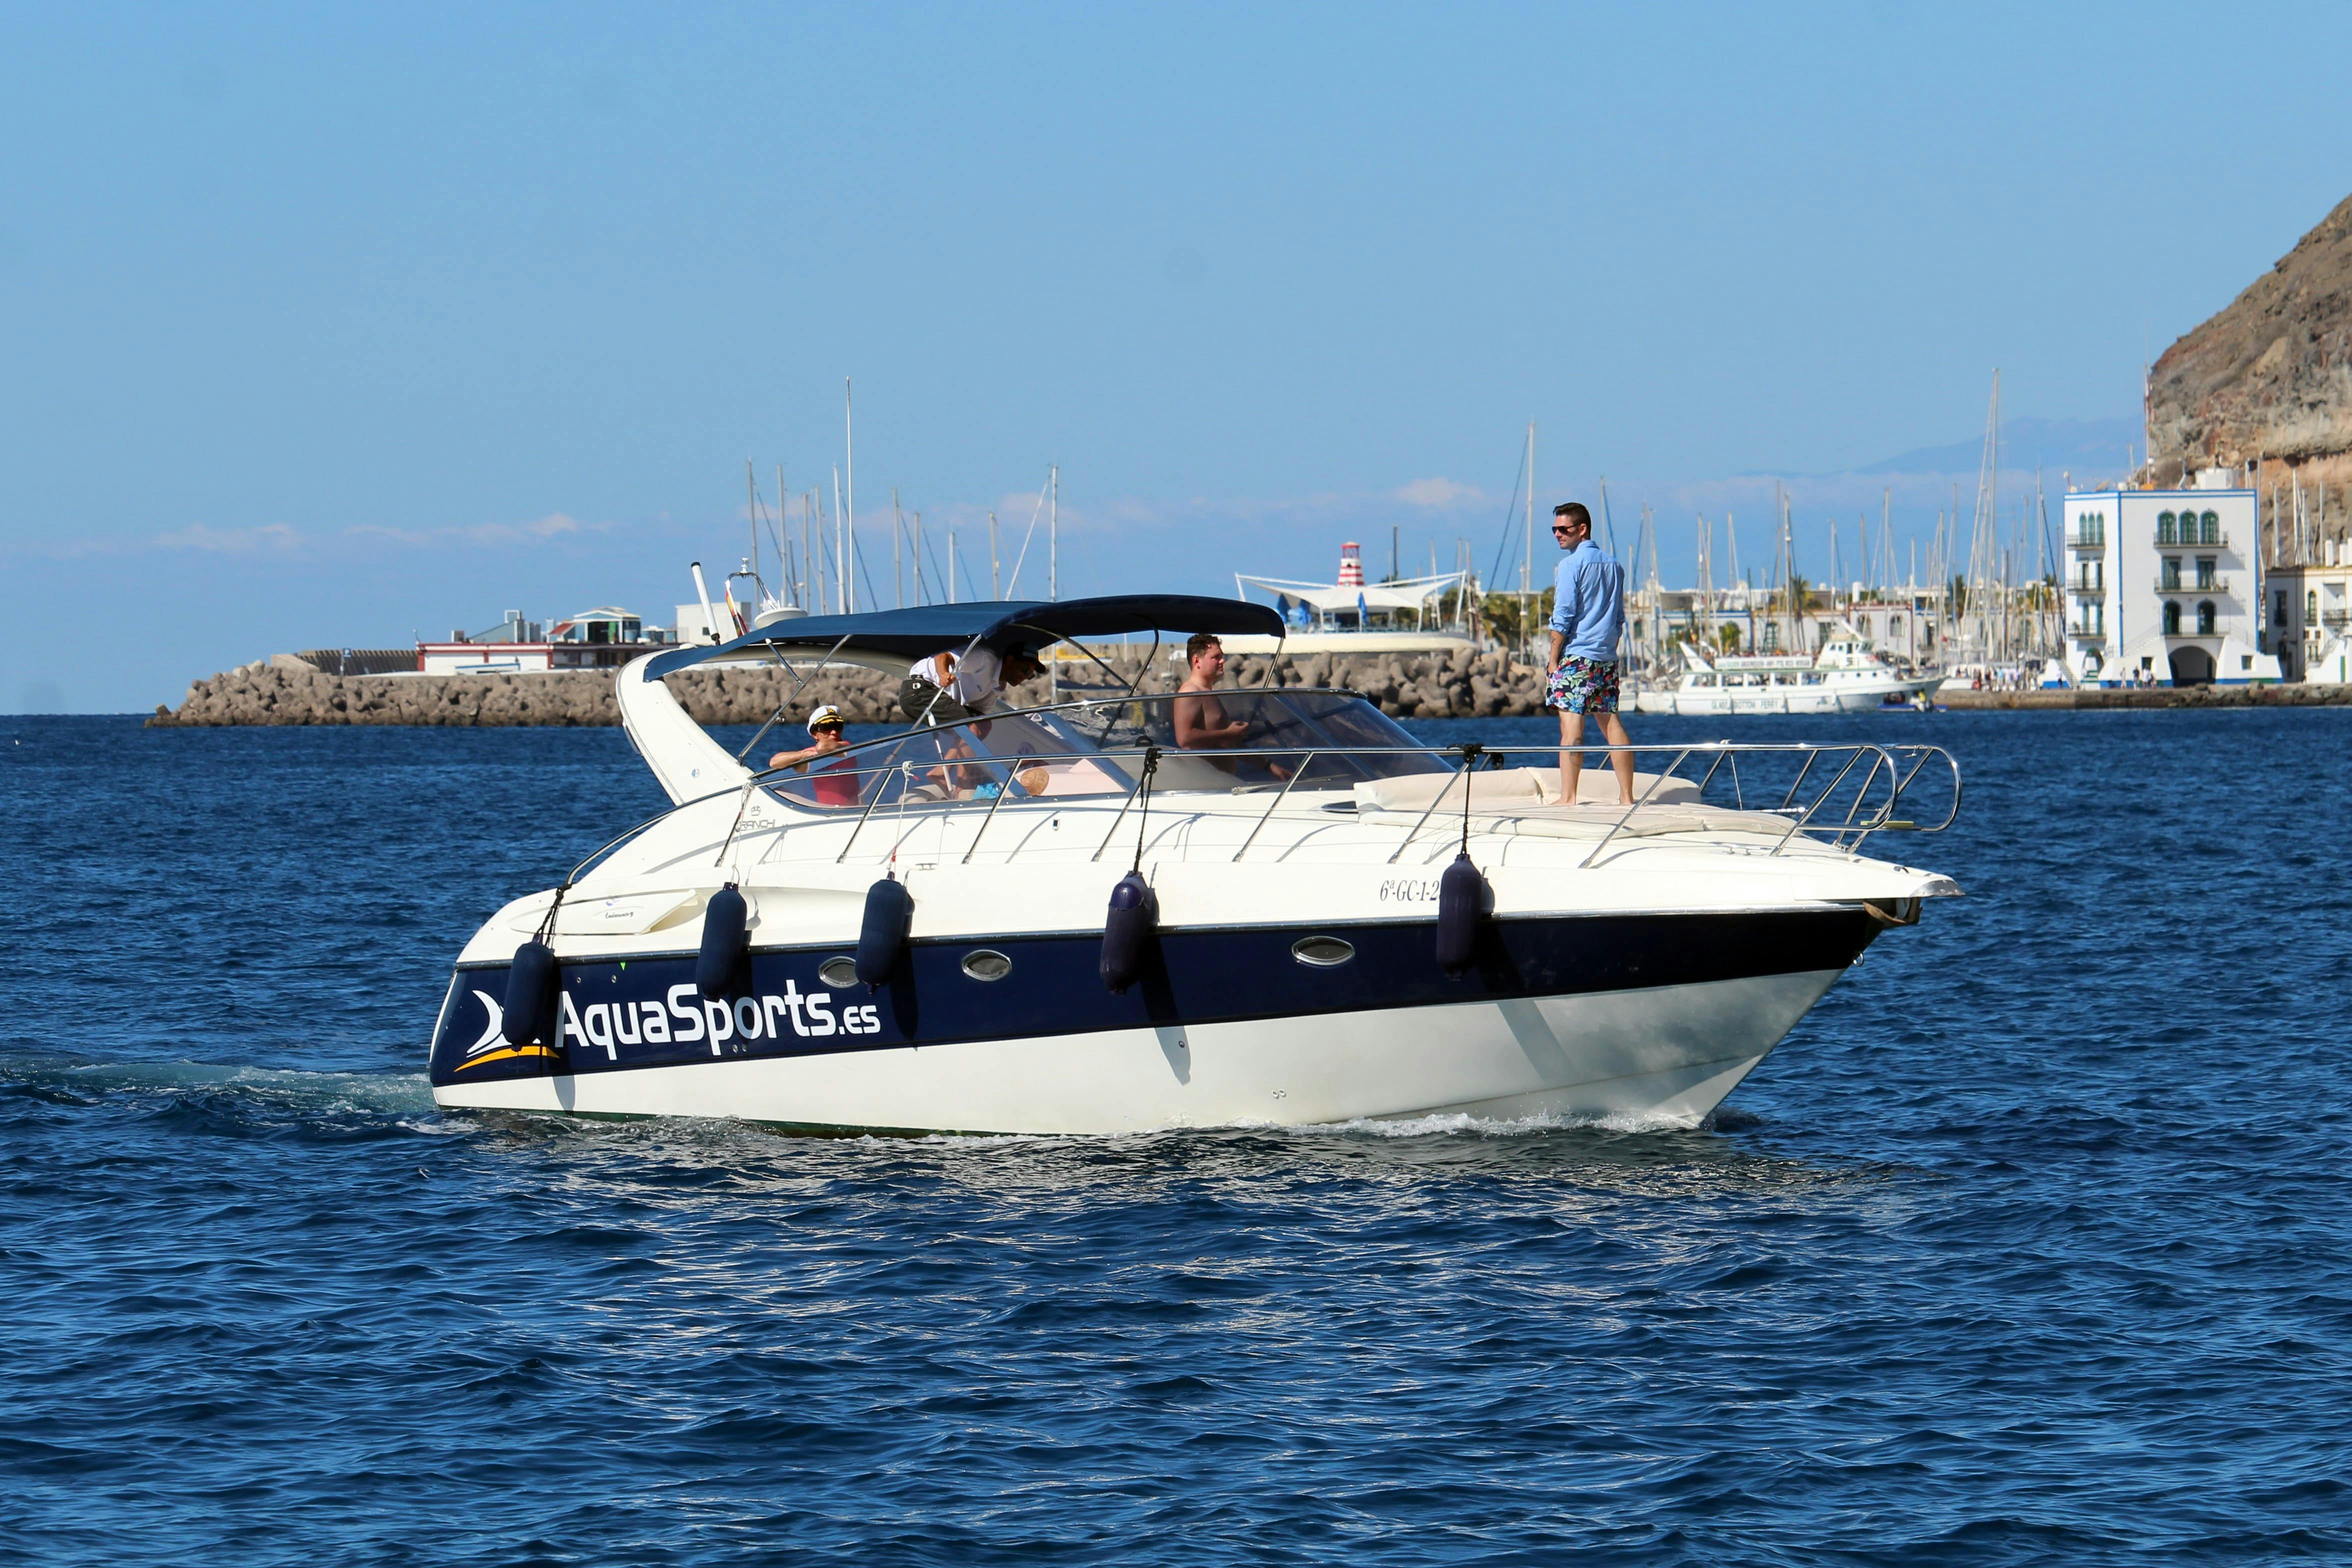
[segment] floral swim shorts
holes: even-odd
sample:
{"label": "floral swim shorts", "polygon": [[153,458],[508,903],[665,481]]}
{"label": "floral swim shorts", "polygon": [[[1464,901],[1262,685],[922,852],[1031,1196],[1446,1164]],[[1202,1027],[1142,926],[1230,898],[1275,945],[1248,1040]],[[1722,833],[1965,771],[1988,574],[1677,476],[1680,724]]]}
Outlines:
{"label": "floral swim shorts", "polygon": [[1559,668],[1549,678],[1544,706],[1570,713],[1613,713],[1619,710],[1620,678],[1618,662],[1565,654]]}

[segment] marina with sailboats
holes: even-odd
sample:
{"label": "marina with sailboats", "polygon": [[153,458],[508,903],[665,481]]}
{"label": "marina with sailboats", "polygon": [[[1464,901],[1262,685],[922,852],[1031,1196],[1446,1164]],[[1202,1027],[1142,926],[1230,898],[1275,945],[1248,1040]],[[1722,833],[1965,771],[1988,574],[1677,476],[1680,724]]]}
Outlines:
{"label": "marina with sailboats", "polygon": [[[2063,489],[2054,506],[2043,481],[2003,502],[1999,375],[1995,376],[1974,507],[1938,508],[1926,540],[1897,538],[1892,486],[1882,489],[1878,514],[1803,527],[1791,485],[1775,481],[1763,563],[1743,566],[1736,515],[1693,514],[1687,585],[1668,586],[1672,530],[1652,504],[1638,508],[1629,541],[1617,534],[1605,479],[1596,486],[1606,545],[1628,568],[1624,690],[1643,714],[1807,714],[1900,708],[2159,706],[2352,701],[2351,552],[2328,535],[2324,489],[2290,482],[2260,490],[2251,469],[2205,468],[2185,484],[2159,488],[2147,474]],[[855,463],[845,395],[845,452],[833,487],[765,490],[745,465],[746,554],[715,584],[690,563],[695,594],[665,626],[616,604],[540,622],[510,609],[496,627],[403,649],[284,652],[194,684],[178,709],[158,709],[158,723],[615,723],[609,672],[635,654],[672,646],[709,646],[798,616],[1007,597],[1042,569],[1047,601],[1061,596],[1061,468],[1051,464],[1017,535],[987,512],[983,551],[892,499],[888,555],[850,524]],[[1433,538],[1428,572],[1405,576],[1400,531],[1391,527],[1387,575],[1372,577],[1358,541],[1342,541],[1330,583],[1235,572],[1235,595],[1275,609],[1282,629],[1230,638],[1239,685],[1326,684],[1360,691],[1395,718],[1523,717],[1540,710],[1549,590],[1535,591],[1532,426],[1503,544],[1522,557],[1509,584],[1498,555],[1483,574],[1465,539],[1441,572]],[[856,722],[888,718],[887,693],[849,683],[824,693]],[[698,711],[709,722],[763,706],[739,672]],[[1071,646],[1047,663],[1053,682],[1071,661],[1126,660],[1117,645]],[[1828,557],[1818,583],[1802,567],[1801,532]],[[1141,689],[1180,677],[1172,647]]]}

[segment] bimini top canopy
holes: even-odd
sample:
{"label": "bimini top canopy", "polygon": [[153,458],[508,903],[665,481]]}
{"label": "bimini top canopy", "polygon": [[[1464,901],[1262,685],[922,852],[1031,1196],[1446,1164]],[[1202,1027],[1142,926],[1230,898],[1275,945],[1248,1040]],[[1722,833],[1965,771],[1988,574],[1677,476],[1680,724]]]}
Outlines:
{"label": "bimini top canopy", "polygon": [[676,648],[652,657],[646,669],[655,679],[710,660],[775,655],[788,658],[833,657],[867,664],[879,658],[911,660],[937,652],[960,649],[973,641],[1000,652],[1016,646],[1038,647],[1066,638],[1118,637],[1150,631],[1282,637],[1282,617],[1270,606],[1237,600],[1191,595],[1139,595],[1055,601],[1009,601],[927,605],[855,615],[792,617],[772,623],[724,644]]}

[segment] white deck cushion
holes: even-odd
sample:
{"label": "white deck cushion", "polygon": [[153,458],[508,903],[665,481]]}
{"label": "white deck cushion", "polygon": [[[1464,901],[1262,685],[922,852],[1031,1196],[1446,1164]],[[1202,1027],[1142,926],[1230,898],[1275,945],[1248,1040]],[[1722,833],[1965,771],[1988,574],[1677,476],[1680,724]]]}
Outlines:
{"label": "white deck cushion", "polygon": [[[1474,808],[1501,809],[1557,805],[1559,797],[1559,769],[1530,767],[1476,772],[1471,775],[1470,803]],[[1427,807],[1444,791],[1445,805],[1458,812],[1464,802],[1460,773],[1423,773],[1357,784],[1353,792],[1360,810],[1418,810]],[[1613,803],[1618,799],[1616,777],[1608,767],[1587,764],[1579,780],[1580,803]],[[1645,797],[1650,805],[1689,804],[1698,801],[1696,782],[1678,777],[1669,780]],[[1638,801],[1657,782],[1658,774],[1635,773],[1634,792]]]}

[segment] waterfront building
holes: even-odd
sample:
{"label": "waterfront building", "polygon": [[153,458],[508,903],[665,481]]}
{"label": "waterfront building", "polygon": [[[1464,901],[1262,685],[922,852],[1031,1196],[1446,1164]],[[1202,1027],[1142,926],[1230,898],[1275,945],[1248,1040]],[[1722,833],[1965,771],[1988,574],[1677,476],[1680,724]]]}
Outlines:
{"label": "waterfront building", "polygon": [[1839,613],[1874,649],[1922,668],[1936,663],[1940,656],[1937,633],[1939,614],[1935,594],[1918,585],[1866,591],[1857,585],[1845,598]]}
{"label": "waterfront building", "polygon": [[2265,590],[2269,597],[2271,643],[2284,679],[2321,683],[2352,683],[2352,552],[2333,540],[2323,544],[2321,562],[2273,566],[2265,577]]}
{"label": "waterfront building", "polygon": [[1936,591],[1917,584],[1874,588],[1855,583],[1845,593],[1809,586],[1802,606],[1794,614],[1784,592],[1738,585],[1704,592],[1695,589],[1637,590],[1628,595],[1629,630],[1636,645],[1645,647],[1653,621],[1665,642],[1690,641],[1718,652],[1739,655],[1786,654],[1811,656],[1840,636],[1841,622],[1877,650],[1913,666],[1928,667],[1939,658],[1941,610]]}
{"label": "waterfront building", "polygon": [[2066,624],[2064,661],[2072,679],[2084,686],[2239,684],[2280,679],[2280,660],[2263,650],[2257,492],[2239,486],[2231,470],[2208,470],[2189,489],[2117,489],[2068,493],[2063,503]]}
{"label": "waterfront building", "polygon": [[537,673],[583,668],[616,669],[638,655],[673,645],[676,637],[663,627],[646,627],[638,615],[618,606],[598,606],[544,627],[510,609],[498,627],[480,633],[453,632],[449,641],[418,643],[416,669],[427,675]]}

